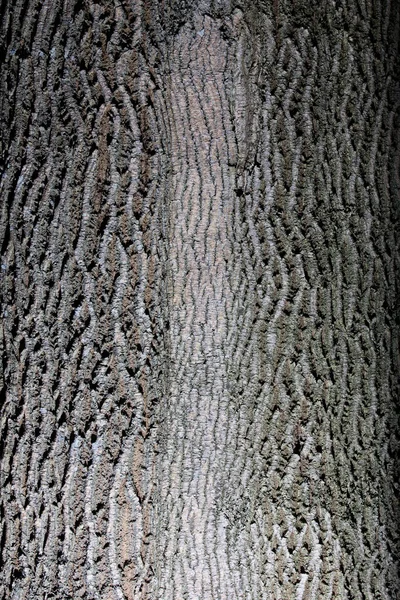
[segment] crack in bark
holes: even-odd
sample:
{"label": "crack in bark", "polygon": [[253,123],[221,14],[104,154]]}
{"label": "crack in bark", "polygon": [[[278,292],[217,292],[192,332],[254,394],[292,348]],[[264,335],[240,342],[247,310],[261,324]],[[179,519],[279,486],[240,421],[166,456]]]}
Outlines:
{"label": "crack in bark", "polygon": [[399,554],[398,465],[399,316],[396,302],[399,286],[399,109],[398,50],[400,10],[394,1],[325,3],[315,6],[302,0],[271,3],[229,2],[94,2],[18,0],[1,4],[0,67],[1,178],[0,185],[1,364],[0,599],[99,598],[180,600],[397,598],[400,587],[396,568]]}

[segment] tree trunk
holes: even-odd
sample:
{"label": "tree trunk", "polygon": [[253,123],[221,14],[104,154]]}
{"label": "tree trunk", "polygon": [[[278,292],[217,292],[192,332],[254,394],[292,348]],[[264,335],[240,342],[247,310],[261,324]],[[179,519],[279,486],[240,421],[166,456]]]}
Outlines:
{"label": "tree trunk", "polygon": [[53,600],[392,600],[400,597],[398,475],[399,309],[395,302],[399,289],[399,4],[389,0],[321,0],[199,1],[196,6],[171,0],[1,0],[1,262],[3,385],[1,409],[1,599]]}

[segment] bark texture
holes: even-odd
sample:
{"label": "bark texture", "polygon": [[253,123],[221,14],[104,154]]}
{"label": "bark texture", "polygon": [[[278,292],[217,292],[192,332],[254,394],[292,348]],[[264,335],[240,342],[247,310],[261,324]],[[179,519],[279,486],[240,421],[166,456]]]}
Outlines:
{"label": "bark texture", "polygon": [[400,156],[399,7],[393,0],[323,1],[315,4],[302,0],[179,2],[173,1],[7,0],[1,1],[1,207],[0,228],[2,316],[1,483],[1,600],[395,600],[399,597],[399,329],[399,276]]}

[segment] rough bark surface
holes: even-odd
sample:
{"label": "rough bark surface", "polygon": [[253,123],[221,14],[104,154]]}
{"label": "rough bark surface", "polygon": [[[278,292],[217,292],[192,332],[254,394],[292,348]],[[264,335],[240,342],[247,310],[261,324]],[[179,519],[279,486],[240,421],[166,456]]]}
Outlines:
{"label": "rough bark surface", "polygon": [[0,599],[193,600],[394,600],[399,598],[398,394],[399,390],[399,163],[399,6],[391,0],[333,1],[210,2],[138,1],[6,0],[1,1],[1,213],[0,224],[2,319],[1,479],[1,556]]}

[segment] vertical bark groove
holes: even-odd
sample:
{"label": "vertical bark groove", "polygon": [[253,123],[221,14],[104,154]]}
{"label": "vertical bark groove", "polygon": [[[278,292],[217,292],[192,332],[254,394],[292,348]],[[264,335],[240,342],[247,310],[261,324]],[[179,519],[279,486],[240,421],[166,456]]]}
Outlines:
{"label": "vertical bark groove", "polygon": [[399,7],[389,0],[311,4],[302,0],[271,2],[94,2],[17,0],[0,2],[1,245],[1,548],[0,599],[232,600],[394,599],[399,597],[398,472],[399,313],[396,302],[399,291]]}

